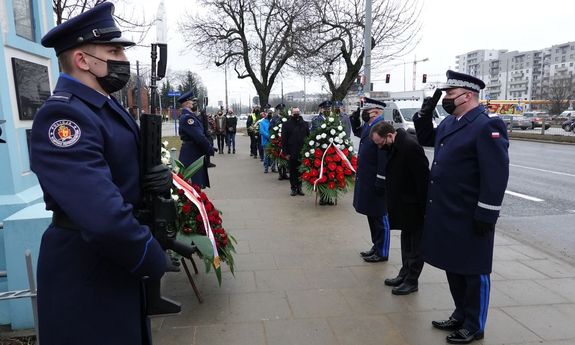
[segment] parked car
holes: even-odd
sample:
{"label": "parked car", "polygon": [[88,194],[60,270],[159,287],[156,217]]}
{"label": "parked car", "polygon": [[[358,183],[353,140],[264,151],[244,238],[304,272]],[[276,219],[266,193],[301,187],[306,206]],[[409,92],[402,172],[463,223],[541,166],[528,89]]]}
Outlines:
{"label": "parked car", "polygon": [[522,130],[526,130],[526,129],[531,127],[531,121],[527,119],[526,120],[523,116],[511,115],[501,115],[502,120],[503,120],[506,125],[508,130],[513,129],[519,128]]}
{"label": "parked car", "polygon": [[545,128],[546,130],[550,128],[549,118],[549,114],[547,112],[535,111],[531,111],[529,112],[525,112],[523,113],[523,117],[531,122],[531,128],[533,129],[539,127],[540,129],[543,125],[543,118],[545,118],[546,124],[545,123]]}
{"label": "parked car", "polygon": [[571,118],[563,122],[561,126],[566,132],[571,132],[571,131],[575,132],[575,117],[571,117]]}

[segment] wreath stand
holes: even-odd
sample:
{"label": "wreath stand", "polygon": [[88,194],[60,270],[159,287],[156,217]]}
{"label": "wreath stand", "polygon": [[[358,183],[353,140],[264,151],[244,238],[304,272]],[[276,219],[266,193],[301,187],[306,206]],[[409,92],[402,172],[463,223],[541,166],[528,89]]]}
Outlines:
{"label": "wreath stand", "polygon": [[[192,275],[191,274],[187,264],[184,257],[181,257],[180,261],[184,269],[188,279],[200,304],[203,303],[203,299],[200,294],[199,290],[196,285]],[[196,275],[199,273],[195,262],[192,256],[188,258],[191,262],[194,270],[194,272]]]}
{"label": "wreath stand", "polygon": [[[317,189],[314,193],[315,195],[315,206],[319,205],[318,204],[318,195],[319,193]],[[337,206],[338,202],[338,199],[336,194],[334,205]]]}

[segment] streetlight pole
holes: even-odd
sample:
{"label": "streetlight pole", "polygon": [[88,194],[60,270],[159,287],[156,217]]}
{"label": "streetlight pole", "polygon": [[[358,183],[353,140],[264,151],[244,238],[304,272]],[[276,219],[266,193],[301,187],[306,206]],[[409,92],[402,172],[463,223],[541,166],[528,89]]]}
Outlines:
{"label": "streetlight pole", "polygon": [[371,90],[371,58],[372,40],[371,36],[372,28],[372,0],[366,0],[365,9],[365,20],[364,43],[364,54],[365,52],[364,61],[364,69],[365,83],[366,87],[365,91],[367,91],[368,95]]}

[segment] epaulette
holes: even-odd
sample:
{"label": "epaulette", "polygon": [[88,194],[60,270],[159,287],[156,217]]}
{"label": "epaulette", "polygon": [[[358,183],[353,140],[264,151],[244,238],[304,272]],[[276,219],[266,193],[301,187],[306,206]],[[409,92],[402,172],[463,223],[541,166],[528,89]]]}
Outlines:
{"label": "epaulette", "polygon": [[71,98],[72,98],[72,94],[67,92],[59,91],[57,92],[55,92],[52,96],[48,98],[48,101],[58,101],[62,102],[69,103]]}

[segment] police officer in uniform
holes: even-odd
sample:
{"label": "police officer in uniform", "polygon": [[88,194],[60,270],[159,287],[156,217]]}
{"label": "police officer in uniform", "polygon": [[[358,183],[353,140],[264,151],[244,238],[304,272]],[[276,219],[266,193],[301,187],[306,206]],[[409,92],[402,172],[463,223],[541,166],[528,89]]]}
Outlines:
{"label": "police officer in uniform", "polygon": [[53,219],[42,238],[37,268],[39,341],[45,345],[79,344],[86,345],[117,344],[139,345],[152,343],[143,303],[142,277],[161,278],[166,269],[166,255],[147,227],[139,224],[133,213],[140,201],[141,185],[148,191],[164,193],[171,188],[171,172],[163,165],[156,166],[153,173],[142,175],[139,169],[139,126],[111,94],[125,86],[130,76],[130,65],[123,48],[135,44],[122,38],[113,18],[113,3],[104,2],[52,29],[40,40],[43,46],[55,49],[62,71],[53,94],[35,115],[31,136],[31,167],[39,179],[47,209],[53,211]]}
{"label": "police officer in uniform", "polygon": [[345,111],[344,105],[342,101],[337,101],[335,102],[334,103],[334,110],[335,114],[339,115],[340,120],[344,128],[344,130],[347,136],[351,138],[351,126],[350,117]]}
{"label": "police officer in uniform", "polygon": [[319,104],[319,114],[313,117],[311,121],[311,131],[312,133],[319,128],[330,114],[332,104],[331,101],[325,101]]}
{"label": "police officer in uniform", "polygon": [[489,300],[495,226],[501,207],[509,175],[508,138],[505,124],[498,116],[489,116],[487,110],[479,102],[479,92],[486,86],[482,81],[472,76],[448,70],[446,85],[441,89],[445,91],[442,107],[451,115],[441,122],[437,129],[433,129],[432,114],[440,94],[437,90],[434,99],[426,99],[414,121],[419,142],[425,146],[434,146],[434,160],[431,167],[422,249],[424,261],[446,271],[451,293],[455,304],[455,310],[447,320],[432,322],[435,328],[452,332],[446,339],[448,343],[467,344],[484,336]]}
{"label": "police officer in uniform", "polygon": [[[182,141],[182,145],[179,157],[180,162],[187,167],[202,156],[207,157],[214,154],[214,149],[212,145],[205,136],[205,132],[202,124],[197,115],[197,103],[194,102],[193,91],[188,91],[178,98],[178,102],[182,105],[182,110],[179,123],[179,134]],[[192,176],[192,182],[200,186],[201,188],[210,187],[207,164],[205,164],[197,173]]]}
{"label": "police officer in uniform", "polygon": [[258,143],[257,145],[259,139],[257,131],[253,130],[252,126],[257,122],[260,117],[260,106],[254,106],[252,114],[249,115],[246,121],[246,126],[247,132],[250,138],[250,156],[253,156],[254,159],[257,159],[258,149]]}
{"label": "police officer in uniform", "polygon": [[363,126],[358,116],[350,118],[354,134],[361,139],[358,152],[358,162],[354,192],[353,205],[357,213],[367,215],[373,245],[369,250],[360,253],[366,262],[379,262],[388,260],[390,244],[390,229],[387,210],[385,191],[385,174],[387,158],[387,154],[384,150],[380,150],[369,136],[372,126],[384,120],[382,113],[386,103],[365,97],[362,115]]}

